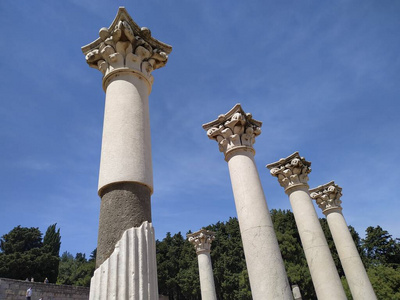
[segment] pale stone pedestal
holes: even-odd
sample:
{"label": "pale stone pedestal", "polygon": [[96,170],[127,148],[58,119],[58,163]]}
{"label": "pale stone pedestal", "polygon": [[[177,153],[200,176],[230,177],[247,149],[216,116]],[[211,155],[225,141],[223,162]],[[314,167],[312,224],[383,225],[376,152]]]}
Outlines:
{"label": "pale stone pedestal", "polygon": [[191,234],[187,235],[188,240],[193,244],[196,250],[198,261],[199,273],[202,299],[206,300],[217,300],[214,281],[211,259],[210,254],[211,244],[215,237],[215,233],[201,228],[201,230]]}
{"label": "pale stone pedestal", "polygon": [[316,200],[317,204],[321,208],[327,219],[328,224],[346,276],[352,295],[354,300],[375,300],[377,299],[356,247],[342,213],[341,201],[340,198],[342,189],[332,181],[326,184],[310,190],[311,197]]}
{"label": "pale stone pedestal", "polygon": [[271,218],[254,160],[255,153],[253,146],[255,139],[260,133],[261,122],[254,120],[250,113],[246,114],[238,103],[228,113],[219,116],[217,120],[203,125],[209,138],[218,142],[220,151],[224,153],[229,169],[243,245],[253,299],[293,299]]}
{"label": "pale stone pedestal", "polygon": [[296,152],[288,157],[280,160],[267,166],[273,176],[277,177],[280,184],[285,190],[289,197],[296,223],[302,243],[314,286],[318,299],[322,300],[329,299],[333,300],[346,299],[345,293],[322,229],[317,215],[308,192],[308,175],[311,171],[310,167],[311,163],[307,161]]}

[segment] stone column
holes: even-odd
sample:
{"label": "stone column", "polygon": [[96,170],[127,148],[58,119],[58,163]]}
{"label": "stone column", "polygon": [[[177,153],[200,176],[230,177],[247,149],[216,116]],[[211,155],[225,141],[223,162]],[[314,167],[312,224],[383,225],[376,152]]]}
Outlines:
{"label": "stone column", "polygon": [[370,300],[377,299],[356,247],[342,213],[341,201],[340,198],[342,189],[332,181],[331,182],[313,189],[309,191],[311,196],[322,210],[327,219],[328,224],[343,268],[354,300]]}
{"label": "stone column", "polygon": [[217,120],[203,125],[209,138],[218,142],[219,150],[224,153],[228,165],[242,239],[253,299],[293,299],[271,218],[254,160],[255,152],[253,146],[255,139],[261,132],[260,128],[262,123],[253,119],[250,113],[245,113],[238,103],[228,113],[219,116]]}
{"label": "stone column", "polygon": [[296,223],[302,243],[306,258],[310,271],[314,286],[318,299],[322,300],[331,299],[333,300],[346,299],[345,293],[322,229],[316,212],[308,192],[308,175],[311,171],[310,167],[311,163],[307,161],[296,152],[286,158],[280,160],[267,166],[273,176],[277,177],[280,184],[285,190],[285,192],[289,197]]}
{"label": "stone column", "polygon": [[[133,240],[127,244],[130,248],[146,245],[141,251],[145,251],[154,246],[154,234],[151,222],[151,204],[150,199],[153,189],[149,111],[148,98],[151,91],[153,80],[152,71],[162,67],[166,64],[171,47],[153,38],[149,29],[140,27],[134,22],[125,9],[121,6],[115,19],[109,28],[101,28],[98,39],[82,48],[89,66],[100,70],[103,75],[102,85],[106,95],[98,193],[101,199],[96,268],[99,268],[116,251],[116,247],[126,231],[134,228],[142,232],[142,226],[147,233],[134,235]],[[143,287],[153,289],[149,293],[151,300],[157,296],[152,294],[157,291],[157,279],[155,270],[147,270],[148,274],[153,274],[149,284],[144,282]],[[155,260],[155,251],[151,250],[139,255],[137,259]],[[138,272],[126,272],[130,277],[138,276]],[[129,281],[140,280],[135,277],[125,279]],[[134,299],[140,296],[135,292]],[[148,264],[155,267],[155,263]]]}
{"label": "stone column", "polygon": [[201,292],[201,296],[203,300],[217,300],[214,282],[214,280],[211,259],[210,254],[211,244],[215,237],[215,233],[204,229],[191,234],[186,235],[188,239],[194,246],[198,259],[199,274],[200,280]]}

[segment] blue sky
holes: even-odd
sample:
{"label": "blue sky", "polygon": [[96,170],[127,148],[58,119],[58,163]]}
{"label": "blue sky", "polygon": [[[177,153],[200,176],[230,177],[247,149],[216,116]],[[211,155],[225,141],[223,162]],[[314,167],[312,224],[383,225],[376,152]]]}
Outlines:
{"label": "blue sky", "polygon": [[109,26],[117,13],[118,6],[124,6],[138,25],[149,27],[154,37],[174,47],[166,67],[153,72],[155,80],[150,98],[154,183],[152,202],[153,222],[158,240],[167,233],[185,233],[236,215],[227,165],[215,142],[208,139],[201,125],[228,111],[237,103],[263,123],[261,135],[255,140],[256,161],[269,208],[289,209],[291,204],[276,180],[264,166],[296,151],[313,163],[309,183],[311,188],[333,180],[343,188],[343,213],[348,224],[354,226],[362,237],[366,227],[380,225],[395,237],[400,237],[400,221],[397,195],[400,175],[394,165],[400,152],[400,103],[400,1],[95,1],[82,0],[10,1],[0,1],[0,25],[2,29],[1,61],[0,152],[0,236],[17,226],[39,227],[43,233],[49,225],[55,223],[61,228],[62,242],[61,251],[90,253],[96,246],[100,200],[97,195],[97,186],[105,95],[101,86],[101,73],[88,67],[80,48],[96,39],[100,28]]}

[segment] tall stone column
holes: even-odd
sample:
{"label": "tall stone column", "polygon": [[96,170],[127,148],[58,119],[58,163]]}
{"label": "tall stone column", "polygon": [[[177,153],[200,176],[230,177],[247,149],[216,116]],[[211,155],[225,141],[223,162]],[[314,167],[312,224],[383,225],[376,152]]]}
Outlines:
{"label": "tall stone column", "polygon": [[191,234],[187,235],[188,240],[193,244],[198,258],[199,276],[200,277],[201,295],[202,299],[207,300],[217,300],[214,281],[211,259],[210,254],[211,244],[215,237],[215,233],[204,229]]}
{"label": "tall stone column", "polygon": [[[166,64],[171,47],[153,38],[149,29],[140,27],[134,22],[125,9],[121,6],[115,19],[109,28],[101,28],[98,39],[82,48],[89,66],[101,71],[103,75],[102,85],[106,94],[98,193],[101,199],[96,268],[92,281],[100,283],[102,287],[90,286],[95,292],[104,291],[95,298],[107,299],[127,295],[132,299],[154,299],[158,298],[155,256],[154,230],[151,223],[151,196],[153,189],[150,130],[148,97],[151,91],[153,80],[152,71],[162,67]],[[118,280],[109,282],[103,269],[112,261],[116,263],[117,271],[111,269],[106,272],[117,272]],[[114,255],[122,257],[110,259]],[[134,272],[138,267],[141,272]],[[124,249],[118,248],[124,244]],[[128,260],[131,265],[126,265]]]}
{"label": "tall stone column", "polygon": [[322,229],[316,212],[308,192],[308,175],[311,171],[310,167],[311,163],[307,161],[296,152],[287,158],[281,159],[277,162],[267,165],[270,170],[271,175],[277,177],[280,184],[285,190],[285,192],[289,197],[296,223],[302,243],[314,286],[318,299],[323,300],[329,299],[333,300],[346,299],[345,293]]}
{"label": "tall stone column", "polygon": [[262,123],[253,119],[250,113],[245,113],[238,103],[228,113],[219,116],[217,120],[203,125],[209,138],[218,142],[219,150],[224,153],[228,165],[242,239],[253,299],[293,299],[274,229],[254,159],[255,152],[253,146],[255,139],[261,132],[260,128]]}
{"label": "tall stone column", "polygon": [[341,200],[340,200],[342,188],[335,184],[333,180],[325,185],[319,186],[309,191],[311,196],[322,210],[327,219],[328,224],[343,268],[354,300],[370,300],[377,299],[362,262],[343,215],[342,214]]}

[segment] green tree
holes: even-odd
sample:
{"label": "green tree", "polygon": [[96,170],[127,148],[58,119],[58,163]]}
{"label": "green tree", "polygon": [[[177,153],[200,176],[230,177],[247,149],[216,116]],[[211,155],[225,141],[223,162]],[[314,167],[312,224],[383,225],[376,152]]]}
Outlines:
{"label": "green tree", "polygon": [[366,229],[366,237],[362,241],[362,246],[365,252],[366,260],[368,266],[375,266],[383,264],[397,268],[400,264],[400,244],[398,239],[393,239],[391,235],[385,230],[384,230],[379,226],[373,227],[371,226]]}
{"label": "green tree", "polygon": [[42,234],[38,228],[28,228],[17,226],[7,234],[3,235],[0,242],[1,255],[0,256],[0,277],[3,277],[15,279],[23,279],[33,277],[37,281],[42,281],[47,277],[51,282],[55,282],[57,278],[59,257],[51,254],[46,247],[43,247]]}
{"label": "green tree", "polygon": [[21,253],[30,250],[34,248],[41,248],[43,244],[42,241],[42,234],[38,228],[31,227],[31,228],[22,227],[19,225],[10,231],[9,233],[2,236],[0,242],[0,247],[1,251],[5,254],[12,254],[17,252]]}
{"label": "green tree", "polygon": [[89,260],[86,259],[86,255],[83,253],[77,253],[74,257],[71,253],[67,252],[63,253],[60,259],[59,274],[57,280],[57,284],[73,285],[78,286],[84,286],[89,287],[91,278],[93,275],[95,268],[95,256],[96,250],[94,250]]}
{"label": "green tree", "polygon": [[58,257],[59,255],[60,248],[61,244],[61,239],[60,230],[59,228],[56,232],[56,227],[57,223],[54,224],[49,226],[46,231],[43,241],[44,248],[45,247],[47,247],[49,252],[53,255]]}

